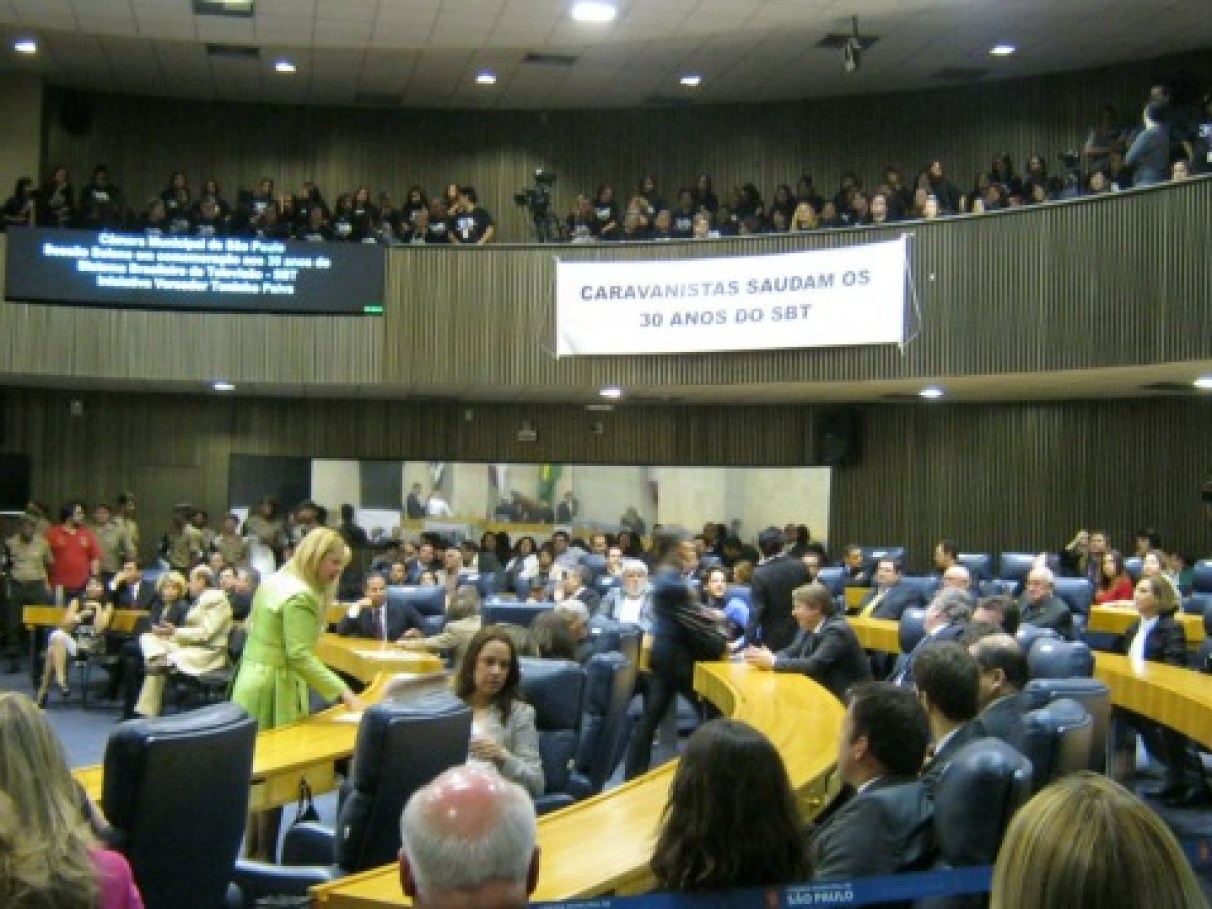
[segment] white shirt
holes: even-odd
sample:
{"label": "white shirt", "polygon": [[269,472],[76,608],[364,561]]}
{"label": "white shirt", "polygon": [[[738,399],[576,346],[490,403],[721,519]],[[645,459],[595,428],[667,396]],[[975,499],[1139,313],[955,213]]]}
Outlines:
{"label": "white shirt", "polygon": [[643,605],[645,600],[645,594],[633,598],[624,594],[619,601],[615,620],[620,623],[629,624],[639,624]]}
{"label": "white shirt", "polygon": [[1128,656],[1133,662],[1145,662],[1145,645],[1147,639],[1159,620],[1160,616],[1155,616],[1151,618],[1143,618],[1137,633],[1134,637],[1129,649]]}

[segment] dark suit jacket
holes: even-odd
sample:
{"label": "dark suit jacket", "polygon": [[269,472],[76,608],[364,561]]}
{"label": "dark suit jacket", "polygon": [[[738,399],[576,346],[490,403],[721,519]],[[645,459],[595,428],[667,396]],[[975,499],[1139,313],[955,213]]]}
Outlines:
{"label": "dark suit jacket", "polygon": [[815,881],[845,880],[921,870],[931,865],[934,856],[933,806],[921,782],[910,777],[887,776],[874,782],[865,790],[852,798],[814,831],[809,847]]}
{"label": "dark suit jacket", "polygon": [[928,796],[932,798],[934,786],[953,757],[965,746],[977,740],[988,737],[978,717],[974,718],[956,731],[941,749],[936,752],[924,765],[920,778]]}
{"label": "dark suit jacket", "polygon": [[751,585],[752,606],[746,633],[747,640],[752,643],[759,643],[776,652],[789,646],[798,632],[798,625],[792,616],[792,591],[809,582],[808,570],[803,562],[781,554],[756,568]]}
{"label": "dark suit jacket", "polygon": [[872,679],[870,663],[853,630],[841,616],[832,616],[812,632],[799,631],[791,645],[777,653],[774,667],[775,671],[804,673],[827,688],[840,700],[844,700],[846,692],[853,684]]}
{"label": "dark suit jacket", "polygon": [[[883,619],[899,620],[907,608],[926,606],[920,588],[908,584],[898,583],[889,589],[877,606],[871,617]],[[872,590],[864,599],[859,608],[860,614],[879,593],[878,588]]]}
{"label": "dark suit jacket", "polygon": [[405,512],[408,519],[418,519],[425,517],[425,509],[424,505],[416,494],[410,493],[406,498]]}
{"label": "dark suit jacket", "polygon": [[[383,608],[386,625],[386,639],[392,641],[398,640],[404,632],[412,628],[424,630],[422,618],[415,608],[409,603],[386,604]],[[337,631],[339,635],[376,639],[380,638],[374,629],[373,611],[365,608],[360,610],[356,616],[345,615],[339,624]]]}
{"label": "dark suit jacket", "polygon": [[601,603],[601,596],[597,591],[587,586],[582,588],[576,593],[574,598],[586,604],[591,616],[597,611]]}
{"label": "dark suit jacket", "polygon": [[1073,615],[1067,604],[1057,596],[1052,595],[1037,606],[1024,597],[1020,602],[1022,624],[1031,624],[1038,627],[1051,628],[1067,640],[1073,640]]}
{"label": "dark suit jacket", "polygon": [[979,714],[978,719],[987,736],[999,739],[1021,750],[1022,730],[1022,720],[1024,715],[1030,708],[1029,699],[1023,691],[1000,698],[991,703]]}
{"label": "dark suit jacket", "polygon": [[[1144,648],[1144,656],[1147,661],[1161,662],[1182,667],[1187,667],[1187,647],[1185,635],[1181,624],[1170,614],[1162,614],[1146,640]],[[1129,627],[1118,643],[1119,653],[1127,654],[1133,640],[1140,630],[1141,622],[1138,620]]]}
{"label": "dark suit jacket", "polygon": [[961,622],[956,622],[942,628],[933,635],[925,635],[909,654],[903,654],[898,660],[890,676],[890,680],[904,686],[914,684],[913,663],[917,655],[925,648],[935,644],[950,641],[958,641],[968,624]]}
{"label": "dark suit jacket", "polygon": [[129,609],[151,610],[158,598],[155,582],[147,580],[140,580],[136,591],[131,584],[121,584],[114,593],[114,603],[116,608]]}

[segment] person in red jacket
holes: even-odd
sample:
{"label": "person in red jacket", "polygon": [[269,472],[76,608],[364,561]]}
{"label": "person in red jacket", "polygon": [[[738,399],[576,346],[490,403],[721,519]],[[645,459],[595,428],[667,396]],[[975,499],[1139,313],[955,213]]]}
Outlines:
{"label": "person in red jacket", "polygon": [[57,603],[63,603],[82,594],[88,578],[99,573],[101,552],[99,544],[93,533],[84,526],[85,512],[83,503],[77,501],[66,504],[60,510],[60,523],[48,529],[46,533],[46,541],[51,551],[53,560],[49,574],[49,583],[54,592]]}

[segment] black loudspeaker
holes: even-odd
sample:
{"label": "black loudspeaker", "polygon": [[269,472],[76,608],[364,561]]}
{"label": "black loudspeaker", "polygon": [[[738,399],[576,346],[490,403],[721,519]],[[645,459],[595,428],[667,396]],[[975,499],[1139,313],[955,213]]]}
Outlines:
{"label": "black loudspeaker", "polygon": [[61,98],[59,114],[60,124],[63,130],[69,135],[75,137],[87,136],[91,130],[93,116],[92,101],[87,95],[75,93],[67,93]]}
{"label": "black loudspeaker", "polygon": [[31,460],[28,454],[0,454],[0,511],[24,511],[30,499],[31,475]]}
{"label": "black loudspeaker", "polygon": [[813,425],[813,464],[832,467],[857,465],[861,460],[863,443],[863,413],[858,407],[826,407],[817,413]]}

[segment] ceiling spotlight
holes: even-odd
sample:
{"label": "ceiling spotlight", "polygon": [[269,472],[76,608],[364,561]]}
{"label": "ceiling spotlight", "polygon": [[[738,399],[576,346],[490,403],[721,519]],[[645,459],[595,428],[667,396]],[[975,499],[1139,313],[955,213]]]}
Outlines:
{"label": "ceiling spotlight", "polygon": [[31,55],[36,54],[38,49],[36,40],[30,39],[23,39],[15,42],[13,47],[16,52],[22,54]]}
{"label": "ceiling spotlight", "polygon": [[1207,391],[1212,390],[1212,375],[1204,375],[1196,378],[1193,382],[1193,386],[1197,389]]}
{"label": "ceiling spotlight", "polygon": [[1002,57],[1011,55],[1015,53],[1017,49],[1015,45],[1006,43],[1000,43],[993,46],[989,51],[990,55]]}
{"label": "ceiling spotlight", "polygon": [[936,400],[941,398],[945,395],[943,389],[937,386],[928,386],[919,391],[919,396],[928,400]]}
{"label": "ceiling spotlight", "polygon": [[235,390],[236,386],[228,381],[222,380],[218,380],[212,383],[213,390],[219,392],[230,392]]}
{"label": "ceiling spotlight", "polygon": [[482,70],[477,75],[475,80],[477,84],[487,86],[496,84],[497,78],[494,72],[487,70]]}
{"label": "ceiling spotlight", "polygon": [[701,85],[702,81],[701,75],[696,73],[689,73],[682,76],[680,80],[680,84],[685,87],[691,88],[695,88]]}
{"label": "ceiling spotlight", "polygon": [[601,397],[611,399],[617,399],[622,397],[623,391],[619,386],[607,386],[600,389],[599,394]]}
{"label": "ceiling spotlight", "polygon": [[294,74],[297,70],[296,65],[290,61],[285,59],[281,59],[275,62],[275,71],[284,74]]}
{"label": "ceiling spotlight", "polygon": [[617,14],[617,9],[614,4],[603,0],[580,0],[572,6],[570,14],[573,19],[577,21],[591,23],[607,23],[613,21]]}

